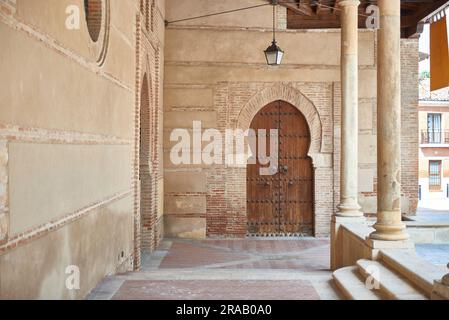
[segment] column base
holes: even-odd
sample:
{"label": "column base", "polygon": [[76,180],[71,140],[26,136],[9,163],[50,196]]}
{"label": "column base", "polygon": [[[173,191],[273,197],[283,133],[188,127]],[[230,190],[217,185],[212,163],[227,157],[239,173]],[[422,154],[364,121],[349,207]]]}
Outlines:
{"label": "column base", "polygon": [[392,241],[380,240],[372,239],[371,236],[367,237],[365,242],[369,250],[368,254],[368,258],[372,260],[378,260],[378,255],[380,250],[386,250],[391,249],[400,250],[404,250],[412,252],[415,252],[415,246],[414,242],[410,240]]}
{"label": "column base", "polygon": [[405,232],[406,228],[405,224],[401,223],[395,224],[385,224],[377,223],[372,227],[377,230],[371,234],[370,238],[374,240],[387,241],[401,241],[409,239],[409,235]]}
{"label": "column base", "polygon": [[340,217],[346,217],[350,218],[359,217],[364,217],[364,213],[361,211],[361,207],[355,202],[354,203],[344,204],[343,203],[337,206],[338,210],[335,214],[335,216]]}
{"label": "column base", "polygon": [[331,227],[331,269],[336,270],[342,267],[344,267],[343,262],[343,251],[341,235],[339,231],[341,224],[346,223],[352,223],[366,225],[366,219],[363,215],[361,216],[342,216],[336,215],[332,216]]}

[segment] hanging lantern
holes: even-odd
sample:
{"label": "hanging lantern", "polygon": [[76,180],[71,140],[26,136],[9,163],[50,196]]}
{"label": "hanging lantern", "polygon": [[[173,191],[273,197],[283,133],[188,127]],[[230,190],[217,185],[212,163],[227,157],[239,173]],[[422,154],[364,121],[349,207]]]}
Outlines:
{"label": "hanging lantern", "polygon": [[275,24],[276,8],[277,2],[278,1],[274,0],[272,1],[273,9],[273,40],[271,45],[264,51],[268,65],[272,66],[276,66],[281,64],[284,55],[284,51],[278,46],[276,41]]}
{"label": "hanging lantern", "polygon": [[265,54],[267,62],[267,64],[272,66],[275,65],[279,65],[281,64],[284,53],[280,47],[277,44],[275,40],[273,40],[272,44],[265,50]]}

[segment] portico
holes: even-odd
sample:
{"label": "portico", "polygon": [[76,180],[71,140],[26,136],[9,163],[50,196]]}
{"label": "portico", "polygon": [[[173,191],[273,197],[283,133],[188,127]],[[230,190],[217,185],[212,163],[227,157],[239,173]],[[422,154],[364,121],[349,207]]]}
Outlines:
{"label": "portico", "polygon": [[[0,298],[61,299],[83,299],[106,275],[128,273],[105,283],[115,288],[112,297],[127,299],[137,292],[144,298],[161,299],[168,293],[175,297],[202,298],[242,298],[253,293],[255,298],[338,299],[415,299],[449,298],[447,271],[418,256],[403,221],[415,215],[418,201],[418,80],[419,36],[423,24],[449,1],[407,0],[204,0],[50,1],[0,0],[0,37],[6,49],[0,51],[1,88],[0,137]],[[234,134],[249,131],[267,139],[255,148],[271,152],[257,152],[257,163],[248,161],[245,137]],[[66,271],[78,268],[82,276],[79,291],[66,287]],[[380,285],[375,291],[365,286],[367,278]],[[179,131],[187,141],[179,156]],[[80,29],[73,25],[80,11]],[[443,229],[435,228],[425,241]],[[416,229],[411,238],[423,237]],[[101,287],[96,298],[105,298]],[[176,290],[166,289],[173,280]]]}
{"label": "portico", "polygon": [[[401,204],[401,98],[400,9],[401,5],[399,0],[382,0],[378,2],[380,14],[377,51],[377,175],[378,186],[377,207],[377,220],[373,227],[374,231],[366,235],[367,252],[361,254],[360,258],[367,254],[371,258],[376,258],[378,250],[382,248],[411,249],[413,245],[408,239],[402,219]],[[342,147],[340,204],[337,211],[332,219],[332,247],[331,252],[332,268],[337,269],[352,262],[343,260],[344,252],[351,243],[342,244],[340,230],[341,224],[358,224],[365,226],[366,222],[358,204],[358,134],[358,43],[357,8],[360,1],[339,1],[342,8],[341,20],[342,26],[341,41],[342,45],[341,60],[342,114],[341,143]]]}

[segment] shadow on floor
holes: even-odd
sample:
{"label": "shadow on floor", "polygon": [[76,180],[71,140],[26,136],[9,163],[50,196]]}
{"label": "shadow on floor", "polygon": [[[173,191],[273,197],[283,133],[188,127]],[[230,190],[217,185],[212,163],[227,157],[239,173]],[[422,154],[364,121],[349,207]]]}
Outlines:
{"label": "shadow on floor", "polygon": [[235,300],[299,300],[340,299],[333,286],[331,271],[329,267],[329,240],[309,238],[299,239],[265,239],[205,240],[191,240],[165,239],[157,250],[151,254],[143,254],[141,271],[107,278],[89,295],[88,299],[118,299],[123,300],[132,299],[143,300],[178,299],[187,300],[226,299]]}

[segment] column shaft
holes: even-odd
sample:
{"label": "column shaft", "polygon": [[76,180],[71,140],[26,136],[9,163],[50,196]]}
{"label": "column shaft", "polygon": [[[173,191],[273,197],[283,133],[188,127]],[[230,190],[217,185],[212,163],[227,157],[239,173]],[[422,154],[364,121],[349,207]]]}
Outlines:
{"label": "column shaft", "polygon": [[339,3],[342,9],[341,16],[341,90],[341,98],[342,102],[341,117],[341,159],[340,202],[336,216],[353,217],[359,217],[363,215],[358,204],[358,5],[361,3],[357,0],[346,0]]}
{"label": "column shaft", "polygon": [[408,238],[401,217],[401,89],[400,44],[400,0],[378,0],[380,11],[380,29],[378,33],[378,96],[377,119],[378,127],[377,138],[378,200],[377,223],[373,226],[376,230],[370,237],[377,240],[404,240]]}

